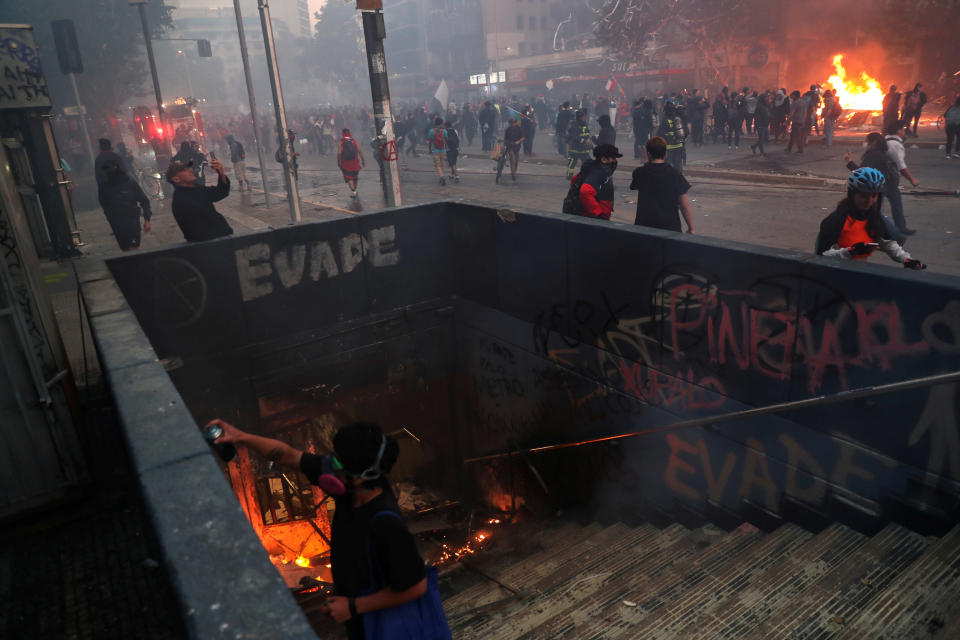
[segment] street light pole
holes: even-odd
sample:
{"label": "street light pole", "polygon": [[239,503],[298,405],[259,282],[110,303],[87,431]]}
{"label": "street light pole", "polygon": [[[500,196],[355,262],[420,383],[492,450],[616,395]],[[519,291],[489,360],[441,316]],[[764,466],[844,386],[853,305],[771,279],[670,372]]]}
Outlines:
{"label": "street light pole", "polygon": [[380,159],[381,179],[387,206],[392,207],[402,206],[402,193],[397,152],[384,50],[385,27],[382,10],[378,6],[379,2],[363,3],[370,6],[372,10],[367,10],[358,2],[361,12],[368,62],[368,67],[374,110],[374,122],[380,147],[376,152],[381,154]]}
{"label": "street light pole", "polygon": [[233,0],[237,24],[241,55],[247,89],[254,131],[254,137],[262,176],[265,206],[270,208],[270,199],[263,148],[260,138],[260,127],[250,66],[240,5],[240,0]]}
{"label": "street light pole", "polygon": [[154,89],[158,113],[158,117],[165,137],[169,134],[167,126],[155,60],[146,14],[145,6],[148,0],[128,0],[128,3],[132,5],[136,4],[138,7],[148,58]]}
{"label": "street light pole", "polygon": [[[292,145],[287,140],[287,128],[281,83],[277,61],[275,44],[270,16],[269,0],[258,0],[258,5],[260,16],[272,93],[275,113],[279,147],[283,157],[284,177],[291,214],[292,221],[298,224],[301,220],[301,213],[298,189],[293,164],[294,158]],[[268,189],[265,183],[264,190]]]}

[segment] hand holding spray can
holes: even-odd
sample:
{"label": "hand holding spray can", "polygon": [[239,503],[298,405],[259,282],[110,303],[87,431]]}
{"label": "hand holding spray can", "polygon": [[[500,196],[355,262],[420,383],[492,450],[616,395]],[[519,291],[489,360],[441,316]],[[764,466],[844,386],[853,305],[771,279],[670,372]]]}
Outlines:
{"label": "hand holding spray can", "polygon": [[203,432],[203,436],[208,443],[216,450],[219,456],[223,461],[228,462],[234,458],[236,454],[236,448],[232,443],[216,442],[223,434],[223,428],[214,422],[205,426]]}

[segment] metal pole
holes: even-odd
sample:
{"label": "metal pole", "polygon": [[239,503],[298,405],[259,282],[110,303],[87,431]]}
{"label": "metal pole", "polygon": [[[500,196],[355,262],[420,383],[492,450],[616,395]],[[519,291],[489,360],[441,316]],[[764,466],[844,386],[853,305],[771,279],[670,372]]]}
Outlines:
{"label": "metal pole", "polygon": [[78,108],[81,126],[87,149],[91,162],[91,167],[95,173],[95,156],[87,127],[85,110],[81,104],[76,79],[74,73],[69,73],[75,97],[75,102]]}
{"label": "metal pole", "polygon": [[[144,3],[140,3],[138,6],[141,22],[154,89],[159,121],[163,130],[164,139],[170,135],[166,122],[165,114],[155,60],[150,33],[147,21],[146,12]],[[165,170],[161,166],[158,170]]]}
{"label": "metal pole", "polygon": [[254,130],[254,141],[256,145],[263,183],[265,207],[270,208],[270,200],[264,155],[260,137],[260,129],[254,89],[252,79],[240,5],[240,0],[233,0],[237,24],[241,55]]}
{"label": "metal pole", "polygon": [[[258,0],[258,4],[264,41],[267,63],[271,84],[278,137],[278,143],[283,154],[284,162],[284,177],[291,214],[292,222],[297,223],[301,221],[301,215],[299,195],[293,164],[292,146],[287,139],[287,128],[283,98],[269,7],[269,0]],[[265,192],[268,186],[264,184]]]}
{"label": "metal pole", "polygon": [[561,443],[536,447],[523,450],[515,450],[464,459],[464,464],[532,453],[537,453],[586,445],[699,426],[733,421],[773,413],[791,411],[817,406],[821,406],[908,389],[938,385],[960,381],[960,371],[952,372],[870,387],[860,388],[831,395],[781,403],[723,414],[687,420],[633,432],[600,437],[581,441]]}
{"label": "metal pole", "polygon": [[188,63],[186,59],[186,53],[182,50],[178,52],[182,57],[183,62],[187,79],[188,85],[189,96],[193,97],[194,92]]}
{"label": "metal pole", "polygon": [[388,207],[403,206],[402,194],[397,150],[393,122],[383,40],[386,36],[382,10],[361,11],[368,63],[368,67],[374,110],[374,120],[377,137],[380,142],[381,163],[381,176]]}

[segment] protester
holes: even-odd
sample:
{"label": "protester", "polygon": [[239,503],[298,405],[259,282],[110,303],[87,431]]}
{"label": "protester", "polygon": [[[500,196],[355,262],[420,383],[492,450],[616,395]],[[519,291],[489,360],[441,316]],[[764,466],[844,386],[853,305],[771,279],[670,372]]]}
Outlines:
{"label": "protester", "polygon": [[927,96],[922,90],[922,83],[916,83],[914,89],[906,93],[903,98],[903,112],[900,118],[907,123],[906,134],[917,138],[917,127],[923,108],[927,101]]}
{"label": "protester", "polygon": [[802,154],[806,136],[805,128],[807,125],[807,104],[803,99],[799,91],[795,90],[790,94],[790,106],[789,117],[791,125],[790,132],[790,138],[785,151],[790,153],[795,143],[797,146],[797,153]]}
{"label": "protester", "polygon": [[872,168],[864,167],[851,172],[848,181],[847,197],[839,202],[837,208],[822,221],[816,243],[816,253],[828,257],[866,261],[878,248],[895,261],[903,264],[905,268],[920,270],[927,268],[921,261],[913,259],[895,240],[889,238],[880,215],[880,199],[886,188],[885,179],[882,173]]}
{"label": "protester", "polygon": [[[864,167],[872,168],[883,174],[887,186],[897,182],[897,171],[890,162],[887,155],[887,146],[883,135],[878,132],[872,132],[866,136],[867,147],[862,156],[859,165],[852,161],[852,156],[850,152],[845,153],[846,168],[851,171]],[[885,216],[882,216],[889,237],[895,240],[902,245],[906,236],[902,234],[894,223]]]}
{"label": "protester", "polygon": [[828,90],[824,92],[822,113],[823,119],[824,144],[829,147],[832,146],[836,121],[842,113],[843,109],[839,102],[838,98],[834,96],[832,91]]}
{"label": "protester", "polygon": [[349,128],[344,128],[338,145],[337,156],[337,163],[343,176],[344,180],[348,185],[351,191],[351,198],[358,198],[358,178],[360,170],[365,167],[365,159],[359,146],[353,138]]}
{"label": "protester", "polygon": [[953,105],[946,110],[943,115],[945,124],[946,142],[945,151],[947,159],[951,157],[951,146],[954,149],[953,158],[960,158],[960,96],[957,96]]}
{"label": "protester", "polygon": [[897,85],[891,85],[887,93],[882,100],[882,130],[886,131],[900,119],[899,115],[900,101],[901,95],[897,90]]}
{"label": "protester", "polygon": [[521,117],[521,127],[523,134],[523,151],[525,157],[534,157],[535,153],[533,147],[537,129],[536,116],[533,107],[527,104]]}
{"label": "protester", "polygon": [[555,130],[555,134],[557,142],[558,151],[561,156],[567,157],[567,140],[571,126],[575,117],[570,102],[564,102],[557,113]]}
{"label": "protester", "polygon": [[433,126],[426,131],[426,142],[432,158],[435,169],[439,177],[439,183],[442,187],[446,185],[446,180],[443,167],[444,163],[446,150],[447,132],[443,125],[443,121],[441,117],[436,117],[433,122]]}
{"label": "protester", "polygon": [[630,189],[637,191],[637,206],[635,224],[645,226],[681,232],[680,215],[686,224],[688,233],[694,234],[694,226],[690,203],[686,195],[690,188],[690,184],[678,170],[666,163],[667,142],[657,135],[646,142],[647,163],[633,170]]}
{"label": "protester", "polygon": [[597,145],[603,144],[616,145],[616,131],[611,122],[610,115],[604,114],[598,118],[599,131],[594,140]]}
{"label": "protester", "polygon": [[171,208],[176,221],[186,241],[203,241],[225,236],[232,235],[233,231],[225,219],[215,208],[213,203],[224,199],[229,195],[230,183],[218,159],[212,159],[210,166],[218,174],[218,181],[215,187],[198,186],[196,176],[191,165],[173,161],[166,171],[166,179],[175,186]]}
{"label": "protester", "polygon": [[244,184],[246,184],[247,190],[250,191],[250,183],[246,176],[245,163],[245,153],[243,145],[231,135],[227,135],[225,139],[229,147],[231,162],[233,167],[234,175],[237,181],[239,190],[242,194],[244,190]]}
{"label": "protester", "polygon": [[452,176],[455,183],[459,183],[460,179],[457,166],[460,146],[460,139],[454,126],[450,121],[445,121],[444,125],[447,134],[446,147],[446,155],[447,163],[451,171]]}
{"label": "protester", "polygon": [[764,146],[769,140],[770,111],[769,111],[766,94],[758,97],[757,103],[754,115],[754,122],[758,138],[757,142],[751,145],[751,150],[755,155],[759,149],[761,157],[766,157]]}
{"label": "protester", "polygon": [[124,163],[123,159],[116,153],[112,149],[112,144],[110,140],[105,138],[98,139],[99,151],[94,167],[95,179],[98,185],[105,183],[108,177],[103,167],[107,165],[123,167]]}
{"label": "protester", "polygon": [[477,116],[479,122],[482,141],[482,151],[488,152],[493,150],[495,138],[495,125],[497,114],[492,105],[492,101],[486,101]]}
{"label": "protester", "polygon": [[98,161],[98,168],[106,178],[98,187],[98,198],[119,248],[123,251],[127,251],[139,249],[141,242],[140,214],[142,209],[143,219],[143,232],[151,231],[151,213],[150,202],[139,185],[124,172],[122,166],[113,157],[101,155]]}
{"label": "protester", "polygon": [[613,211],[614,189],[612,181],[612,176],[618,165],[617,158],[622,157],[616,146],[604,144],[593,148],[593,160],[589,159],[584,162],[579,173],[570,180],[574,184],[580,184],[578,194],[580,209],[579,213],[583,216],[609,220]]}
{"label": "protester", "polygon": [[906,152],[903,142],[908,127],[906,122],[901,120],[894,123],[886,132],[885,138],[887,149],[888,160],[897,171],[890,174],[893,179],[886,183],[886,189],[885,193],[890,202],[893,220],[900,233],[904,235],[914,235],[916,231],[907,227],[898,180],[901,175],[909,180],[914,187],[918,187],[920,183],[913,177],[906,164]]}
{"label": "protester", "polygon": [[471,108],[469,104],[464,104],[461,113],[461,122],[467,141],[467,146],[472,146],[474,138],[476,135],[478,127],[478,123],[477,116]]}
{"label": "protester", "polygon": [[[282,441],[245,432],[230,424],[218,419],[212,422],[224,430],[217,442],[244,446],[276,464],[304,474],[312,484],[318,485],[323,474],[335,475],[347,490],[341,496],[334,495],[335,507],[331,528],[331,570],[336,594],[326,600],[325,609],[334,621],[345,624],[348,640],[387,637],[373,634],[373,625],[389,624],[389,619],[402,619],[403,629],[393,628],[392,632],[405,634],[389,637],[451,639],[437,588],[435,568],[428,570],[400,513],[397,501],[387,477],[399,457],[399,444],[376,424],[359,422],[340,428],[332,437],[333,455],[323,456],[299,450]],[[393,610],[388,619],[377,615],[388,610]]]}
{"label": "protester", "polygon": [[525,141],[522,127],[518,124],[516,118],[512,117],[508,119],[508,126],[504,133],[504,139],[505,151],[509,161],[512,181],[516,181],[521,144]]}

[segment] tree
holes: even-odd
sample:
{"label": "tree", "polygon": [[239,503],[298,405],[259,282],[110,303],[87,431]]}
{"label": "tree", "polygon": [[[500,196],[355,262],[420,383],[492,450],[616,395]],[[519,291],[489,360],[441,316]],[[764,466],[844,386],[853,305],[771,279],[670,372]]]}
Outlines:
{"label": "tree", "polygon": [[[138,8],[123,0],[48,0],[29,2],[18,0],[0,0],[0,12],[5,22],[29,24],[34,27],[34,36],[40,51],[44,73],[55,105],[73,105],[74,99],[69,78],[59,73],[50,22],[59,19],[70,19],[74,21],[85,72],[77,77],[81,99],[90,114],[111,115],[130,95],[148,95],[152,88]],[[153,0],[146,5],[148,21],[154,35],[159,35],[171,25],[170,10],[161,0]]]}
{"label": "tree", "polygon": [[314,42],[320,54],[315,61],[318,77],[336,85],[358,86],[362,77],[366,76],[366,68],[360,12],[356,10],[354,0],[327,0],[326,4],[314,15],[318,21],[315,27]]}

